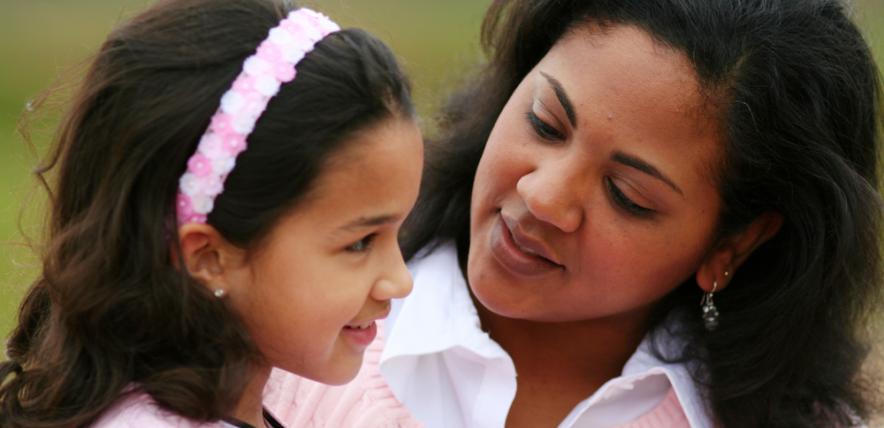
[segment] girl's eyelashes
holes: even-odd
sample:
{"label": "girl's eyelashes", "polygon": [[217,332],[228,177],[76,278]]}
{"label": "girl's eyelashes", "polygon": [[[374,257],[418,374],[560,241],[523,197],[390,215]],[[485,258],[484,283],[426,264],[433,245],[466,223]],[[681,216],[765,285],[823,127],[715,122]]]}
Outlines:
{"label": "girl's eyelashes", "polygon": [[346,247],[345,250],[349,252],[356,253],[365,252],[370,249],[375,237],[376,237],[376,233],[372,233],[353,243]]}
{"label": "girl's eyelashes", "polygon": [[559,141],[565,138],[564,134],[553,126],[542,120],[532,111],[528,111],[526,114],[527,119],[534,131],[538,136],[546,140],[555,141]]}
{"label": "girl's eyelashes", "polygon": [[605,177],[604,180],[605,185],[615,204],[630,214],[637,217],[646,218],[652,217],[655,213],[655,211],[649,208],[644,207],[635,203],[618,188],[610,177]]}

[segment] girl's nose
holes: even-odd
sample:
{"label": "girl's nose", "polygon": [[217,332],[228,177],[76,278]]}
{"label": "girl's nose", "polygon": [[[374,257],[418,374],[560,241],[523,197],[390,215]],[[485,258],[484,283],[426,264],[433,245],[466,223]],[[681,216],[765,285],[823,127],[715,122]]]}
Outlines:
{"label": "girl's nose", "polygon": [[523,176],[517,181],[516,188],[517,192],[523,200],[531,214],[539,220],[549,224],[566,233],[574,232],[579,228],[584,218],[584,206],[587,188],[583,182],[588,179],[574,172],[572,167],[563,162],[548,162],[539,164],[535,169]]}
{"label": "girl's nose", "polygon": [[402,257],[401,252],[397,246],[395,250],[395,254],[392,258],[390,267],[387,270],[376,282],[372,291],[372,296],[375,300],[382,301],[386,301],[395,298],[404,298],[411,292],[413,285],[412,277]]}

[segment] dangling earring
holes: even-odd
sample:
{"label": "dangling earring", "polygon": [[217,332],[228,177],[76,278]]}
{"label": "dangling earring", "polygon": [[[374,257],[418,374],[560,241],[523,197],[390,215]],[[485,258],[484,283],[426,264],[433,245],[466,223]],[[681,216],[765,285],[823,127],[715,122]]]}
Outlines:
{"label": "dangling earring", "polygon": [[220,299],[226,296],[226,291],[222,288],[216,288],[213,293],[216,298]]}
{"label": "dangling earring", "polygon": [[[701,301],[702,313],[702,317],[706,331],[714,331],[718,326],[719,311],[714,304],[713,299],[713,295],[717,288],[717,281],[714,281],[712,291],[705,293]],[[725,276],[727,276],[726,272]]]}

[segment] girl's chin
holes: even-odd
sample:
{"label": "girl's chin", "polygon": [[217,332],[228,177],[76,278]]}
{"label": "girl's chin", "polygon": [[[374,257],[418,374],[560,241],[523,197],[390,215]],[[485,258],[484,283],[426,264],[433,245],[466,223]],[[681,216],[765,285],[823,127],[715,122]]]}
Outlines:
{"label": "girl's chin", "polygon": [[326,362],[323,366],[310,368],[299,365],[278,365],[277,368],[298,376],[318,382],[330,385],[340,385],[345,384],[353,380],[358,373],[363,361],[363,357],[361,354],[348,356],[343,359],[339,358],[335,360]]}

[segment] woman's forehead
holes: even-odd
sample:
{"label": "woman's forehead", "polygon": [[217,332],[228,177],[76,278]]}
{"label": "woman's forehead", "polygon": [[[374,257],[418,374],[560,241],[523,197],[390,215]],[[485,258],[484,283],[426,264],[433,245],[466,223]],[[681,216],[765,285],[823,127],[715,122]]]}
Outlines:
{"label": "woman's forehead", "polygon": [[721,153],[719,116],[704,94],[691,63],[683,53],[662,44],[637,27],[621,25],[605,27],[587,25],[572,30],[558,42],[528,75],[523,83],[531,97],[540,98],[544,105],[555,105],[559,111],[573,117],[575,133],[596,144],[605,142],[620,150],[646,158],[671,169],[685,171],[682,180],[710,179],[710,171]]}

